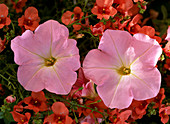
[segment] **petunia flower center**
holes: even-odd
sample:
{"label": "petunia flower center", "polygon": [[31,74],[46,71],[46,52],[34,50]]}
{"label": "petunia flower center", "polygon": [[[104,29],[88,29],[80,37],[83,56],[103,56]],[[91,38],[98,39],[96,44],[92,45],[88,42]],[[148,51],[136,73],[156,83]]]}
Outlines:
{"label": "petunia flower center", "polygon": [[45,66],[53,66],[55,64],[56,60],[54,57],[52,57],[48,59],[45,59]]}
{"label": "petunia flower center", "polygon": [[124,75],[129,75],[131,73],[131,69],[123,66],[121,68],[117,70],[119,74]]}

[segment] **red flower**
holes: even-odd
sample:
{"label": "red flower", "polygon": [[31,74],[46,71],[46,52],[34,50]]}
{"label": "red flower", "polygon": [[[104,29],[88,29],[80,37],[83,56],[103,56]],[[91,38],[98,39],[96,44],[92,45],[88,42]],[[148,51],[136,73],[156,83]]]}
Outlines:
{"label": "red flower", "polygon": [[133,17],[133,18],[130,22],[127,28],[130,33],[133,34],[138,33],[140,29],[140,25],[139,27],[138,23],[142,18],[143,16],[140,14],[138,14]]}
{"label": "red flower", "polygon": [[128,119],[132,112],[131,110],[125,110],[121,112],[119,111],[121,110],[115,109],[111,112],[110,113],[111,116],[109,118],[110,121],[114,123],[112,124],[126,124],[126,122],[124,122]]}
{"label": "red flower", "polygon": [[[102,113],[104,112],[104,109],[108,109],[107,108],[103,102],[103,101],[96,103],[93,102],[98,102],[96,101],[101,100],[101,99],[98,95],[93,101],[91,100],[87,100],[85,103],[87,107],[91,108],[96,109]],[[98,118],[102,118],[103,116],[99,113],[95,111],[93,111],[87,108],[88,109],[84,109],[83,112],[83,114],[86,116],[90,115],[92,119],[93,118],[95,118],[93,117]],[[95,104],[92,104],[93,103]]]}
{"label": "red flower", "polygon": [[61,102],[55,102],[54,104],[53,102],[52,109],[52,110],[54,113],[47,117],[45,119],[43,124],[52,124],[50,123],[55,124],[72,124],[73,120],[68,116],[69,112],[69,111],[65,105]]}
{"label": "red flower", "polygon": [[5,48],[6,39],[2,40],[0,37],[0,54],[6,47]]}
{"label": "red flower", "polygon": [[104,18],[108,20],[110,17],[111,15],[113,17],[117,12],[118,11],[114,8],[112,6],[114,0],[96,0],[96,5],[92,8],[91,12],[95,15],[97,15],[97,18],[100,19]]}
{"label": "red flower", "polygon": [[157,96],[151,99],[153,99],[153,102],[155,102],[155,106],[152,107],[155,108],[161,107],[162,102],[165,97],[164,92],[165,92],[164,88],[161,88]]}
{"label": "red flower", "polygon": [[13,109],[14,109],[14,111],[18,112],[22,112],[24,107],[21,105],[15,105]]}
{"label": "red flower", "polygon": [[168,122],[170,113],[170,106],[166,107],[163,105],[159,110],[159,115],[161,118],[161,122],[165,124],[166,123]]}
{"label": "red flower", "polygon": [[[75,7],[73,11],[74,12],[68,11],[67,11],[63,14],[61,18],[62,22],[66,25],[71,24],[76,21],[81,19],[84,14],[81,9],[80,7]],[[80,30],[81,29],[81,25],[74,24],[73,27],[75,31]],[[81,21],[78,22],[81,23]]]}
{"label": "red flower", "polygon": [[123,20],[123,17],[115,17],[114,19],[117,21],[113,22],[112,23],[112,29],[114,30],[118,30],[116,29],[120,30],[124,30],[124,29],[127,25],[130,20],[131,19]]}
{"label": "red flower", "polygon": [[169,70],[170,72],[170,59],[167,58],[164,65],[164,68]]}
{"label": "red flower", "polygon": [[130,121],[135,121],[133,120],[141,119],[143,116],[144,115],[146,114],[146,110],[148,105],[149,105],[150,102],[146,100],[139,101],[135,100],[133,100],[132,104],[126,109],[131,110],[132,110],[132,114],[130,118]]}
{"label": "red flower", "polygon": [[143,2],[143,0],[142,0],[132,0],[135,2],[140,2],[138,1]]}
{"label": "red flower", "polygon": [[34,7],[28,7],[25,11],[24,15],[20,18],[18,20],[19,25],[18,23],[18,25],[22,27],[23,26],[26,28],[24,29],[28,29],[32,31],[33,31],[38,27],[40,20],[40,18],[39,18],[37,9]]}
{"label": "red flower", "polygon": [[118,4],[117,10],[123,13],[127,12],[129,9],[133,7],[133,1],[131,0],[113,0],[115,1],[113,2]]}
{"label": "red flower", "polygon": [[13,107],[13,111],[20,112],[22,112],[24,108],[22,104],[23,103],[25,102],[23,100],[21,101],[16,105]]}
{"label": "red flower", "polygon": [[37,113],[37,112],[41,111],[45,111],[48,110],[48,105],[47,107],[46,100],[48,99],[46,99],[43,91],[39,91],[41,92],[33,92],[32,91],[31,96],[24,98],[24,103],[29,105],[23,108],[28,109],[30,109]]}
{"label": "red flower", "polygon": [[141,115],[139,114],[144,113],[147,108],[147,106],[150,104],[146,101],[148,100],[139,101],[133,100],[136,101],[132,104],[137,104],[133,106],[136,106],[135,111],[138,115]]}
{"label": "red flower", "polygon": [[7,17],[8,13],[8,7],[4,4],[0,4],[0,29],[4,27],[4,25],[8,25],[12,22],[11,21],[9,17]]}
{"label": "red flower", "polygon": [[143,26],[139,31],[138,33],[142,33],[147,35],[152,38],[157,40],[158,43],[161,43],[162,39],[160,37],[156,36],[155,35],[155,29],[150,26]]}
{"label": "red flower", "polygon": [[97,24],[93,26],[91,25],[90,27],[91,31],[94,36],[99,36],[99,38],[100,40],[102,36],[105,29],[105,24],[104,26],[103,22],[101,22],[97,23]]}
{"label": "red flower", "polygon": [[27,112],[26,114],[25,112],[25,115],[18,113],[14,111],[12,112],[11,113],[15,121],[19,123],[17,124],[28,124],[29,120],[31,116],[31,114]]}
{"label": "red flower", "polygon": [[139,10],[138,4],[135,4],[128,10],[126,15],[131,16],[131,17],[137,15],[138,14],[140,9]]}
{"label": "red flower", "polygon": [[22,12],[22,8],[24,7],[26,2],[28,1],[26,0],[18,0],[17,4],[14,0],[11,0],[11,1],[13,5],[14,10],[15,9],[17,13]]}

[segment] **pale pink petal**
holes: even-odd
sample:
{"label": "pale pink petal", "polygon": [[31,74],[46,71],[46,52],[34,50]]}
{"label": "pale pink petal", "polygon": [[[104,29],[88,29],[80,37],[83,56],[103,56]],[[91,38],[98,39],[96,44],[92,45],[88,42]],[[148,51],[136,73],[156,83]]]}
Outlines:
{"label": "pale pink petal", "polygon": [[[25,63],[26,62],[30,59],[36,57],[32,57],[32,54],[42,58],[50,58],[52,54],[52,44],[57,45],[56,41],[57,42],[61,42],[60,39],[64,39],[62,43],[67,39],[69,34],[68,30],[65,26],[60,24],[56,21],[52,20],[50,20],[40,25],[39,25],[37,29],[36,29],[34,34],[32,31],[28,30],[21,35],[23,36],[19,36],[15,38],[11,41],[11,47],[13,51],[16,51],[14,60],[15,60],[16,63],[20,65]],[[25,52],[23,51],[27,51],[27,53]],[[28,53],[32,53],[31,55]],[[19,47],[21,48],[18,48]]]}
{"label": "pale pink petal", "polygon": [[[63,25],[62,25],[56,21],[52,20],[50,20],[46,22],[39,26],[38,27],[35,31],[35,35],[36,41],[37,42],[41,43],[43,47],[39,48],[45,52],[45,54],[43,56],[47,58],[48,58],[53,54],[54,54],[55,51],[53,51],[53,47],[56,47],[54,46],[60,44],[61,40],[62,39],[63,39],[62,42],[64,44],[69,35],[69,32],[67,28]],[[46,48],[43,48],[44,47]]]}
{"label": "pale pink petal", "polygon": [[108,72],[109,73],[112,74],[112,70],[113,72],[117,67],[121,67],[121,65],[116,61],[117,60],[113,58],[115,57],[112,57],[104,53],[99,50],[93,49],[95,50],[91,50],[86,56],[83,63],[83,68],[85,75],[87,79],[90,79],[95,82],[93,83],[99,84],[103,84],[101,83],[105,82],[105,77],[109,76]]}
{"label": "pale pink petal", "polygon": [[75,40],[71,39],[65,39],[65,41],[62,40],[64,39],[59,39],[62,41],[54,42],[53,41],[53,46],[55,47],[52,47],[53,51],[52,52],[52,56],[58,60],[59,61],[66,60],[64,61],[68,63],[64,63],[69,66],[75,71],[80,68],[80,64],[79,59],[80,59],[78,47],[77,49],[76,44],[77,42]]}
{"label": "pale pink petal", "polygon": [[47,66],[37,65],[29,65],[19,66],[18,71],[18,80],[25,89],[28,90],[36,92],[40,91],[45,88],[46,89],[51,92],[58,94],[68,94],[70,91],[72,86],[75,82],[77,78],[77,74],[70,68],[66,65],[61,62],[62,63],[58,62],[54,65],[56,66],[45,67]]}
{"label": "pale pink petal", "polygon": [[[69,93],[71,89],[73,84],[76,82],[77,78],[77,73],[72,69],[70,65],[67,65],[67,61],[68,60],[61,60],[63,61],[57,61],[55,65],[53,66],[48,78],[48,82],[49,81],[47,85],[46,84],[46,89],[51,92],[53,92],[57,94],[67,94]],[[65,63],[64,61],[65,61],[66,61]]]}
{"label": "pale pink petal", "polygon": [[137,60],[133,65],[132,63],[131,69],[131,73],[132,73],[130,77],[131,77],[131,82],[132,80],[133,84],[131,84],[131,89],[133,96],[135,100],[145,100],[156,96],[158,93],[160,89],[161,81],[161,75],[160,73],[156,67],[149,68],[147,64],[146,65],[141,62],[139,61],[141,60]]}
{"label": "pale pink petal", "polygon": [[116,57],[114,58],[120,61],[118,62],[123,64],[121,65],[126,65],[124,55],[127,50],[131,44],[132,40],[133,42],[133,37],[127,32],[126,31],[114,30],[107,29],[104,33],[102,38],[101,39],[98,49],[100,49],[104,52],[105,52],[111,56]]}
{"label": "pale pink petal", "polygon": [[[106,79],[105,77],[105,83],[101,84],[103,85],[98,85],[97,88],[98,93],[101,98],[106,106],[110,108],[116,108],[120,109],[127,108],[131,103],[133,99],[132,93],[131,93],[130,89],[132,82],[130,80],[129,76],[121,76],[116,72],[113,71],[111,75],[111,73],[107,73],[106,77],[108,78]],[[110,76],[107,76],[108,74]],[[101,78],[103,78],[102,76]]]}
{"label": "pale pink petal", "polygon": [[170,41],[170,26],[169,26],[167,31],[167,35],[165,39],[166,40]]}
{"label": "pale pink petal", "polygon": [[156,40],[151,38],[148,36],[147,35],[138,33],[139,34],[135,34],[134,37],[135,39],[136,37],[137,41],[134,41],[132,44],[133,47],[135,48],[134,51],[136,55],[135,54],[134,61],[132,63],[136,61],[138,59],[140,59],[141,62],[145,64],[145,66],[149,67],[150,65],[151,67],[155,66],[158,60],[158,59],[162,53],[162,49],[159,44]]}
{"label": "pale pink petal", "polygon": [[22,65],[19,66],[17,74],[18,80],[23,87],[27,90],[31,91],[38,92],[44,89],[45,87],[45,83],[43,82],[47,82],[46,76],[45,78],[43,73],[44,67],[44,65],[31,63],[32,64]]}
{"label": "pale pink petal", "polygon": [[[44,58],[41,53],[39,53],[36,51],[40,48],[39,47],[40,44],[33,39],[33,32],[29,30],[28,30],[21,35],[23,36],[19,36],[15,38],[11,41],[11,48],[14,52],[14,59],[15,63],[19,65],[23,65],[34,61],[37,63],[38,62],[42,63],[43,61],[44,63]],[[36,45],[33,47],[31,46]],[[25,44],[28,43],[28,45]],[[36,50],[33,50],[34,49]]]}

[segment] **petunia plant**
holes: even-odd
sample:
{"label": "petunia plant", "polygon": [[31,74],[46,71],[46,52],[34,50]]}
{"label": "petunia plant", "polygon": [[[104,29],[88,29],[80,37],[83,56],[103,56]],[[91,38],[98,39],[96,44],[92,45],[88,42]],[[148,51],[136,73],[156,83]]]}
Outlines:
{"label": "petunia plant", "polygon": [[110,108],[117,108],[121,109],[129,107],[133,99],[138,100],[145,100],[154,97],[158,94],[160,88],[161,80],[161,75],[157,68],[155,67],[158,60],[162,52],[162,50],[160,46],[156,40],[152,39],[148,36],[143,34],[136,34],[132,37],[129,33],[125,31],[113,30],[106,30],[103,35],[99,44],[98,49],[91,50],[87,55],[83,63],[83,67],[86,78],[91,79],[97,86],[97,90],[99,95],[107,106]]}
{"label": "petunia plant", "polygon": [[79,51],[76,45],[76,41],[72,39],[68,39],[69,34],[68,30],[65,26],[60,24],[56,21],[50,20],[38,26],[34,33],[29,30],[25,31],[22,35],[15,38],[11,41],[11,47],[14,52],[14,58],[15,62],[19,65],[18,72],[17,71],[18,80],[25,89],[36,92],[46,89],[51,92],[58,94],[68,94],[70,91],[77,78],[76,70],[80,67],[79,55]]}
{"label": "petunia plant", "polygon": [[168,8],[170,4],[168,0],[159,1],[155,0],[63,0],[0,0],[0,123],[5,124],[10,124],[14,123],[23,124],[109,124],[146,123],[169,123],[170,107],[170,12]]}

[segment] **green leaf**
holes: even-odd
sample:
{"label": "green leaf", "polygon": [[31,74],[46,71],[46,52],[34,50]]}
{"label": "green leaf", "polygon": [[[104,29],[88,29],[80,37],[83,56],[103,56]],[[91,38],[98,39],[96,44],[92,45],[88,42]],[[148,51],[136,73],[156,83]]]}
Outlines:
{"label": "green leaf", "polygon": [[161,31],[159,36],[161,37],[162,35],[166,34],[168,28],[167,24],[166,27],[165,25]]}
{"label": "green leaf", "polygon": [[166,8],[163,4],[161,7],[161,10],[163,14],[163,20],[167,19],[168,15],[168,13]]}
{"label": "green leaf", "polygon": [[9,124],[14,121],[14,120],[11,113],[6,111],[4,115],[4,120],[5,124]]}
{"label": "green leaf", "polygon": [[4,113],[2,112],[0,112],[0,119],[3,119],[4,117]]}

